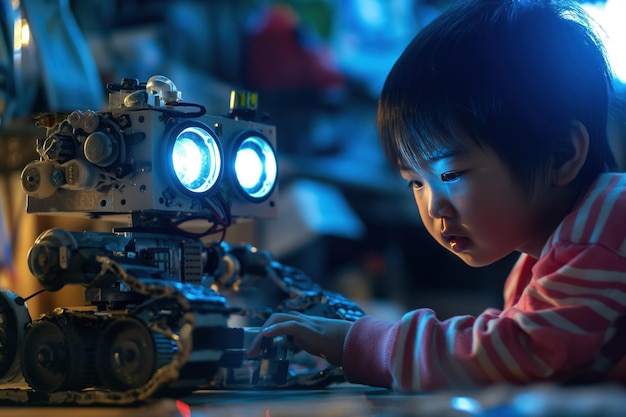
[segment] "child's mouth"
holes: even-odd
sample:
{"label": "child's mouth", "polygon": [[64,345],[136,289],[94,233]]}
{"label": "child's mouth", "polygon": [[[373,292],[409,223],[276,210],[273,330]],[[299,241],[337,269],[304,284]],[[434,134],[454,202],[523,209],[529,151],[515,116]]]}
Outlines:
{"label": "child's mouth", "polygon": [[448,239],[449,244],[452,251],[457,252],[462,252],[468,249],[472,241],[468,238],[459,236],[450,236]]}

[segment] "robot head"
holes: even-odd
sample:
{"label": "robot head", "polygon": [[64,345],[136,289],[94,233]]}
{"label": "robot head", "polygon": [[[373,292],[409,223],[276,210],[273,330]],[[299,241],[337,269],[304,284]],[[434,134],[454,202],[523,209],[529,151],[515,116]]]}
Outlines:
{"label": "robot head", "polygon": [[192,215],[220,222],[233,217],[267,218],[277,215],[277,164],[275,127],[255,120],[257,94],[239,91],[232,92],[230,113],[226,116],[207,116],[203,106],[181,102],[181,94],[170,80],[162,76],[153,76],[146,84],[124,78],[120,84],[109,84],[109,107],[102,111],[76,110],[69,114],[39,114],[38,122],[47,132],[46,138],[38,140],[37,147],[40,159],[27,165],[22,172],[22,186],[28,197],[27,211],[31,213],[80,213],[91,214],[164,213],[170,216]]}

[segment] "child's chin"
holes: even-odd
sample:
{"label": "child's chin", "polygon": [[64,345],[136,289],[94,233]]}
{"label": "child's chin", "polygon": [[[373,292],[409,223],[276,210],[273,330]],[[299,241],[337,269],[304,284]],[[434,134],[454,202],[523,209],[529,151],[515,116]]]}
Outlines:
{"label": "child's chin", "polygon": [[479,268],[477,267],[482,267],[490,265],[497,261],[499,259],[486,258],[478,257],[468,252],[456,253],[458,252],[453,252],[466,264],[469,266]]}

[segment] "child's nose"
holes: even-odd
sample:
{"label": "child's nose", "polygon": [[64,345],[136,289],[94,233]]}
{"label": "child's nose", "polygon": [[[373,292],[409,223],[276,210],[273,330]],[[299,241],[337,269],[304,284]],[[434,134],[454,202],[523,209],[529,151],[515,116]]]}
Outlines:
{"label": "child's nose", "polygon": [[452,216],[454,212],[447,190],[443,189],[435,188],[431,188],[429,197],[428,206],[428,212],[430,217],[438,219]]}

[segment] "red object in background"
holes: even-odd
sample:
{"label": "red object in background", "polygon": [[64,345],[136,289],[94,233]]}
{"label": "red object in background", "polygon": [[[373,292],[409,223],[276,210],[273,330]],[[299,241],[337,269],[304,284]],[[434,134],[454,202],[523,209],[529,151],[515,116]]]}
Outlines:
{"label": "red object in background", "polygon": [[178,411],[180,415],[180,417],[191,417],[191,407],[186,403],[180,400],[176,400],[176,406]]}
{"label": "red object in background", "polygon": [[269,9],[261,27],[249,34],[246,50],[247,58],[247,70],[249,87],[261,91],[310,90],[333,90],[345,87],[345,78],[336,66],[332,56],[332,51],[324,44],[307,45],[303,43],[303,35],[298,16],[289,6],[277,6]]}

